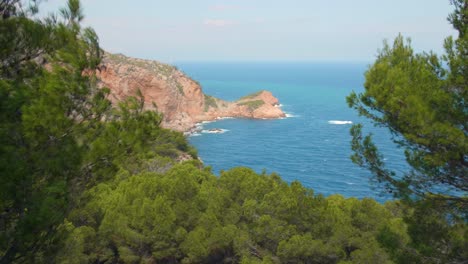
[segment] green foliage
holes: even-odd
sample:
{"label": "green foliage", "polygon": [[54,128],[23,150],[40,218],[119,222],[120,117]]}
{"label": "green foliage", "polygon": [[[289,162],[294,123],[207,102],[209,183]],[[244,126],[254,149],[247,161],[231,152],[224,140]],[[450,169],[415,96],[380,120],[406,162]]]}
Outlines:
{"label": "green foliage", "polygon": [[176,86],[180,94],[184,95],[184,93],[183,86],[178,82],[176,82]]}
{"label": "green foliage", "polygon": [[[18,0],[0,2],[1,51],[0,88],[0,231],[0,263],[156,263],[388,263],[392,262],[419,263],[466,259],[466,226],[455,208],[447,219],[446,210],[436,210],[425,199],[410,206],[400,202],[392,202],[382,205],[370,199],[346,199],[338,195],[325,198],[304,187],[299,182],[285,183],[277,174],[258,174],[248,168],[236,168],[222,173],[218,178],[196,160],[176,164],[181,154],[188,153],[195,159],[197,154],[181,133],[160,128],[162,116],[155,112],[143,111],[144,98],[140,95],[122,102],[114,109],[107,100],[108,90],[97,88],[94,72],[103,56],[95,31],[80,26],[83,15],[79,0],[69,0],[66,8],[60,11],[61,17],[50,17],[43,20],[33,20],[30,15],[37,11],[34,0],[28,12]],[[453,52],[447,54],[451,69],[444,72],[446,78],[434,78],[426,59],[407,58],[407,47],[402,46],[403,65],[419,66],[421,71],[408,71],[422,82],[429,79],[428,87],[440,85],[448,91],[463,91],[464,78],[454,73],[466,70],[460,55],[461,42],[448,40],[446,45]],[[361,144],[359,126],[354,131],[355,162],[372,165],[376,174],[385,174],[382,159],[369,137]],[[443,102],[455,104],[442,117],[460,121],[464,113],[455,111],[457,104],[464,104],[460,97],[437,92],[440,99],[429,100],[439,111]],[[457,153],[451,149],[457,130],[443,122],[440,133],[448,131],[452,134],[444,142],[438,134],[434,136],[455,158]],[[170,76],[175,68],[135,59],[134,64]],[[451,162],[430,152],[422,154],[425,169]],[[464,14],[459,9],[451,19],[458,29],[464,27]],[[252,110],[264,104],[263,100],[241,102]],[[218,106],[214,97],[205,96],[206,109]],[[438,114],[421,114],[419,119],[437,122]],[[405,109],[401,116],[418,116],[419,112]],[[111,60],[129,60],[122,55],[108,55]],[[417,144],[424,143],[423,139],[408,137]],[[405,76],[405,71],[395,71],[395,76]],[[448,207],[442,199],[437,208]],[[432,92],[428,89],[419,91],[426,96]],[[428,110],[427,106],[420,102],[421,109]],[[398,118],[393,123],[402,126]],[[443,86],[445,82],[458,85]]]}
{"label": "green foliage", "polygon": [[[68,190],[70,180],[78,176],[83,148],[76,140],[86,123],[91,126],[95,125],[108,104],[102,103],[103,91],[90,92],[94,82],[92,78],[82,74],[86,67],[93,68],[100,59],[94,55],[99,54],[97,45],[91,45],[91,41],[97,39],[90,30],[81,29],[78,24],[80,8],[72,0],[74,9],[67,10],[69,17],[54,22],[30,20],[24,14],[18,15],[13,14],[0,20],[0,26],[6,34],[0,38],[1,51],[0,58],[2,62],[0,88],[1,121],[0,126],[0,194],[0,209],[2,217],[2,227],[0,231],[0,263],[9,262],[27,257],[31,262],[35,253],[42,250],[42,257],[48,257],[45,248],[54,243],[59,236],[58,226],[63,219],[69,203]],[[49,59],[50,71],[45,71],[40,64]]]}
{"label": "green foliage", "polygon": [[[446,40],[447,55],[441,60],[433,54],[415,54],[409,44],[400,35],[391,47],[386,43],[373,66],[366,73],[365,93],[359,95],[352,93],[348,98],[348,103],[362,115],[371,119],[376,125],[387,127],[395,136],[394,141],[405,149],[406,159],[413,169],[400,179],[395,174],[384,169],[382,159],[376,148],[371,142],[371,137],[363,137],[359,127],[354,128],[353,133],[354,160],[362,166],[370,168],[380,181],[387,183],[387,187],[396,191],[403,197],[413,193],[423,197],[427,193],[438,193],[433,187],[444,185],[449,187],[453,190],[451,195],[439,194],[444,199],[457,201],[467,206],[467,199],[458,195],[468,190],[466,155],[468,147],[466,120],[468,120],[466,109],[467,85],[464,79],[468,73],[466,69],[468,42],[467,36],[454,42],[451,38]],[[466,2],[463,8],[455,13],[466,12]],[[449,64],[449,70],[443,67],[442,62]]]}
{"label": "green foliage", "polygon": [[[61,10],[61,18],[52,17],[42,20],[34,20],[28,16],[32,13],[20,12],[20,1],[3,1],[0,5],[1,16],[0,58],[1,62],[0,75],[0,191],[0,263],[23,262],[49,262],[63,238],[72,230],[76,246],[85,251],[90,247],[87,243],[92,234],[89,228],[75,230],[64,223],[64,218],[78,203],[83,191],[105,180],[113,179],[121,168],[137,173],[141,171],[167,171],[182,151],[196,155],[182,134],[160,128],[161,116],[153,112],[143,112],[141,100],[134,98],[122,103],[117,109],[111,111],[110,102],[105,99],[108,89],[97,89],[96,77],[92,73],[102,59],[98,39],[93,30],[79,26],[83,16],[79,0],[70,0],[67,7]],[[81,260],[82,256],[73,261]]]}
{"label": "green foliage", "polygon": [[344,258],[344,253],[341,249],[337,247],[335,248],[329,244],[325,244],[323,240],[314,240],[310,233],[308,233],[302,236],[300,235],[295,235],[288,240],[284,240],[280,242],[278,249],[278,256],[282,259],[286,260],[293,263],[336,263],[340,258]]}
{"label": "green foliage", "polygon": [[[468,207],[468,167],[467,163],[468,143],[467,113],[468,85],[467,81],[468,71],[468,2],[464,0],[454,0],[455,12],[449,16],[449,20],[460,35],[455,41],[451,36],[445,40],[446,54],[440,57],[432,53],[415,54],[409,40],[405,41],[402,36],[398,36],[392,45],[385,43],[375,62],[366,73],[365,90],[362,94],[352,93],[347,99],[349,106],[357,110],[360,115],[371,119],[375,125],[388,128],[393,135],[393,141],[405,150],[406,159],[411,169],[403,175],[399,175],[385,167],[384,158],[372,140],[372,135],[363,136],[362,125],[356,125],[351,129],[353,154],[351,158],[357,164],[370,170],[377,182],[383,184],[385,190],[408,203],[414,210],[411,214],[407,214],[405,218],[412,241],[410,247],[405,252],[395,253],[400,255],[399,260],[409,256],[413,263],[423,262],[438,263],[455,262],[466,258],[466,254],[459,250],[461,243],[466,247],[466,242]],[[391,248],[397,247],[402,242],[392,237],[395,233],[390,230],[383,230],[379,238],[381,242]]]}
{"label": "green foliage", "polygon": [[266,103],[262,100],[255,100],[253,101],[248,101],[239,103],[236,105],[242,106],[246,106],[248,107],[250,111],[252,111],[256,109],[265,104]]}
{"label": "green foliage", "polygon": [[204,97],[204,110],[206,113],[209,109],[210,108],[218,108],[217,101],[216,103],[216,98],[213,97],[205,94]]}
{"label": "green foliage", "polygon": [[240,100],[251,99],[256,97],[262,93],[263,92],[265,91],[263,90],[259,90],[261,91],[258,91],[254,93],[241,97]]}
{"label": "green foliage", "polygon": [[[99,184],[85,192],[82,205],[70,214],[68,226],[73,226],[70,237],[64,243],[56,260],[65,262],[82,258],[94,262],[108,261],[129,263],[138,262],[217,263],[221,262],[312,263],[337,263],[341,260],[354,262],[378,260],[387,261],[392,257],[391,252],[401,249],[408,241],[405,224],[382,205],[370,200],[345,199],[340,196],[332,196],[326,199],[315,195],[296,181],[289,185],[281,180],[278,175],[260,175],[247,168],[238,168],[225,172],[218,178],[207,169],[200,169],[186,162],[174,167],[165,173],[142,173],[134,175],[124,169],[113,179]],[[80,242],[83,235],[93,237],[92,246],[87,247]],[[391,239],[381,238],[391,232]]]}

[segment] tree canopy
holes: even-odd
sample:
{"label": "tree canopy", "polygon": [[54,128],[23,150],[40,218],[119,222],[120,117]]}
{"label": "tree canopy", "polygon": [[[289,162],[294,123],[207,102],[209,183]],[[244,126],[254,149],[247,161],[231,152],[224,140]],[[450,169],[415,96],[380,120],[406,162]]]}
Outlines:
{"label": "tree canopy", "polygon": [[0,257],[0,263],[10,263],[14,260],[36,262],[40,254],[44,259],[54,252],[54,248],[63,233],[60,227],[65,217],[79,198],[82,191],[105,179],[111,178],[120,166],[144,163],[153,168],[162,168],[175,159],[180,152],[190,152],[195,156],[182,134],[160,128],[161,116],[153,112],[143,112],[140,101],[134,98],[122,103],[119,108],[112,108],[106,97],[107,89],[97,89],[96,79],[93,73],[100,61],[101,52],[97,36],[91,28],[81,28],[80,23],[83,17],[80,1],[70,0],[65,8],[60,11],[61,16],[53,16],[40,20],[32,17],[35,6],[27,6],[21,1],[2,1],[0,7],[0,63]]}
{"label": "tree canopy", "polygon": [[[453,241],[460,241],[460,236],[467,236],[468,206],[468,109],[467,105],[468,93],[468,0],[453,0],[452,3],[455,9],[448,19],[458,33],[458,38],[449,37],[444,41],[445,54],[439,56],[431,52],[414,53],[409,39],[405,40],[400,34],[391,45],[385,42],[375,61],[366,72],[365,91],[360,94],[352,93],[347,99],[349,106],[357,110],[360,115],[369,118],[375,125],[388,128],[393,136],[393,141],[405,151],[406,162],[410,165],[410,170],[401,175],[387,168],[382,155],[372,140],[372,135],[363,135],[363,126],[359,124],[351,128],[353,154],[351,158],[357,164],[370,170],[376,180],[384,187],[384,191],[392,193],[412,207],[414,211],[412,217],[405,217],[413,247],[428,258],[427,261],[444,263],[450,261],[456,262],[462,258],[455,257],[458,250]],[[464,230],[456,236],[456,230]],[[465,252],[468,245],[464,243]]]}
{"label": "tree canopy", "polygon": [[453,2],[456,10],[448,18],[460,35],[455,39],[448,37],[445,41],[446,54],[439,56],[431,52],[416,54],[411,47],[409,40],[405,40],[401,35],[397,37],[392,45],[385,43],[375,62],[366,72],[365,91],[361,94],[352,93],[347,99],[350,106],[358,111],[360,115],[370,118],[375,125],[388,128],[392,133],[397,144],[404,149],[407,162],[412,168],[402,177],[386,168],[382,157],[370,136],[362,136],[362,125],[355,125],[351,131],[353,138],[352,147],[355,153],[352,157],[353,161],[362,166],[367,167],[386,188],[401,198],[428,197],[444,200],[457,206],[464,210],[468,210],[468,200],[466,196],[468,189],[468,113],[467,109],[468,89],[468,12],[467,1],[458,0]]}
{"label": "tree canopy", "polygon": [[371,199],[346,199],[339,195],[326,198],[315,195],[312,190],[305,188],[298,182],[287,184],[277,175],[257,174],[248,168],[237,168],[222,173],[218,178],[207,169],[199,169],[189,162],[174,167],[164,174],[146,172],[134,175],[122,169],[114,180],[99,184],[85,192],[82,205],[70,213],[65,226],[71,232],[55,261],[62,263],[118,262],[131,263],[221,263],[390,263],[403,257],[406,252],[405,246],[410,242],[398,203],[382,205]]}

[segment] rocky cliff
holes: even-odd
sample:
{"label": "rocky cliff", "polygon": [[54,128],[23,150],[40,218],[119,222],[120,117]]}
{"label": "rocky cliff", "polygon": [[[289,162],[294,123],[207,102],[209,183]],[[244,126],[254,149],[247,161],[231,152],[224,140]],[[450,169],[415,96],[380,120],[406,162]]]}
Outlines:
{"label": "rocky cliff", "polygon": [[135,96],[140,89],[145,101],[145,108],[149,110],[156,110],[164,114],[163,126],[180,131],[186,131],[200,121],[210,121],[218,118],[229,117],[265,119],[281,118],[286,116],[279,107],[278,99],[267,91],[261,91],[241,98],[234,102],[229,102],[204,94],[198,82],[191,79],[175,67],[154,61],[132,58],[119,54],[105,54],[100,69],[97,73],[102,87],[108,87],[110,91],[109,99],[114,103],[122,100],[129,96]]}

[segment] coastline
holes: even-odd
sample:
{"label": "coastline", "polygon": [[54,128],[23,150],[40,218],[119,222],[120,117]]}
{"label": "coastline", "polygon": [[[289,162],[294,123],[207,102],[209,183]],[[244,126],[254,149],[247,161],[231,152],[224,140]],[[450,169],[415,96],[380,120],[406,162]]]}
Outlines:
{"label": "coastline", "polygon": [[134,96],[140,97],[143,102],[143,109],[157,111],[163,115],[162,127],[182,132],[192,131],[198,123],[205,121],[213,121],[225,118],[275,119],[285,118],[286,114],[282,111],[280,101],[269,91],[263,90],[244,96],[237,100],[232,102],[222,100],[204,93],[200,84],[173,66],[155,61],[131,58],[121,54],[114,54],[106,53],[99,69],[96,73],[100,81],[100,87],[110,89],[108,99],[115,105],[129,97]]}

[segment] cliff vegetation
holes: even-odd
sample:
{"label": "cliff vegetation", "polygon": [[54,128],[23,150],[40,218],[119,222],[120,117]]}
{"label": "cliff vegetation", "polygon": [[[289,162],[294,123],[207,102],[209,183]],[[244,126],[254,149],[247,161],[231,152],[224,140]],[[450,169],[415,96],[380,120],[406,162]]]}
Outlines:
{"label": "cliff vegetation", "polygon": [[265,104],[266,103],[262,100],[252,100],[254,101],[249,101],[238,103],[239,106],[247,106],[250,110],[254,110]]}

